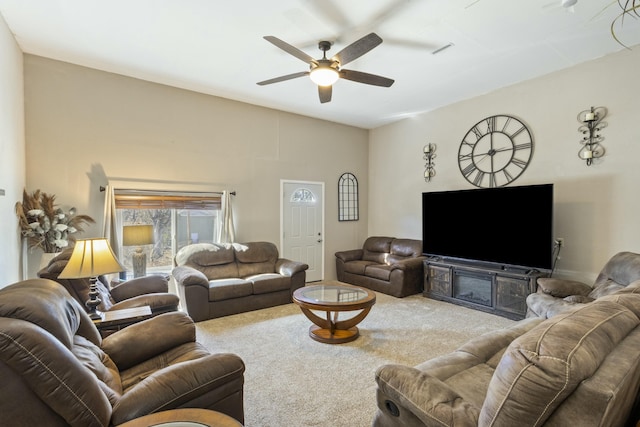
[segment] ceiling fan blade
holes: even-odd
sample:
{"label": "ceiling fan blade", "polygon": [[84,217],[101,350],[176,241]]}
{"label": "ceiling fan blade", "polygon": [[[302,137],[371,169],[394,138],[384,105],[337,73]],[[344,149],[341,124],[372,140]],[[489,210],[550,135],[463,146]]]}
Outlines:
{"label": "ceiling fan blade", "polygon": [[321,104],[322,103],[326,103],[331,101],[332,95],[332,86],[318,86],[318,91]]}
{"label": "ceiling fan blade", "polygon": [[263,38],[288,53],[305,62],[309,64],[313,63],[317,63],[316,59],[310,56],[304,52],[293,46],[273,36],[264,36]]}
{"label": "ceiling fan blade", "polygon": [[375,33],[370,33],[349,45],[336,54],[332,59],[337,60],[340,64],[341,67],[363,55],[382,43],[383,40]]}
{"label": "ceiling fan blade", "polygon": [[339,73],[341,78],[355,82],[378,86],[386,87],[390,87],[394,82],[394,80],[384,77],[377,75],[352,70],[348,70],[342,69]]}
{"label": "ceiling fan blade", "polygon": [[274,78],[256,83],[259,85],[266,85],[270,84],[284,81],[304,76],[309,75],[309,74],[308,70],[304,72],[299,72]]}

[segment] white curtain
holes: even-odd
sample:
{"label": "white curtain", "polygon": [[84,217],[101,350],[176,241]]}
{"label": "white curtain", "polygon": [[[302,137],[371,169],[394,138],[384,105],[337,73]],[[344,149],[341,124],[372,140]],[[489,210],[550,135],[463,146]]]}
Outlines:
{"label": "white curtain", "polygon": [[118,236],[116,222],[116,212],[114,188],[111,186],[105,186],[105,196],[103,220],[103,237],[108,240],[116,258],[119,258],[119,249]]}
{"label": "white curtain", "polygon": [[218,232],[217,241],[219,243],[233,243],[235,240],[235,232],[233,220],[233,214],[231,202],[231,195],[228,191],[224,191],[221,200],[221,210],[218,216],[217,227]]}

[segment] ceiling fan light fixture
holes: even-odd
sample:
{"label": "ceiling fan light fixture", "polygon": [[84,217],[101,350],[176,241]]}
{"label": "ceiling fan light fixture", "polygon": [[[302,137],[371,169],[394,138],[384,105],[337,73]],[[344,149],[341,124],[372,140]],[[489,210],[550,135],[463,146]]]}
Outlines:
{"label": "ceiling fan light fixture", "polygon": [[320,65],[310,70],[310,79],[316,84],[320,86],[330,86],[334,84],[339,78],[339,74],[337,70],[330,66],[326,66]]}

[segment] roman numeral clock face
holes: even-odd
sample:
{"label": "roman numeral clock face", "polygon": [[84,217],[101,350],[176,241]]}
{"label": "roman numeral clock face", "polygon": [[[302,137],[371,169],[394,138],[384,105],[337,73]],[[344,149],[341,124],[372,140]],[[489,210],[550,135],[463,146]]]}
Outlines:
{"label": "roman numeral clock face", "polygon": [[525,124],[513,117],[505,115],[495,115],[486,118],[474,125],[463,138],[459,148],[458,157],[459,168],[465,179],[476,187],[487,188],[504,186],[516,180],[524,171],[530,162],[533,150],[533,141],[531,133]]}

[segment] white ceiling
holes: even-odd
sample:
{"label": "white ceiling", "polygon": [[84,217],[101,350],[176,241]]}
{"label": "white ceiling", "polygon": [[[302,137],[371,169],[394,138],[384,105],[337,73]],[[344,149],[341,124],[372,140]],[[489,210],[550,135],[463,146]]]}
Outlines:
{"label": "white ceiling", "polygon": [[[27,53],[217,96],[370,129],[544,74],[568,67],[623,49],[611,36],[610,26],[620,11],[615,0],[579,0],[573,8],[564,8],[559,0],[226,0],[0,0],[0,11],[22,50]],[[334,85],[332,102],[320,104],[316,86],[306,77],[259,87],[256,82],[309,69],[306,64],[263,39],[265,35],[275,36],[316,58],[322,57],[316,43],[321,40],[335,41],[329,56],[370,32],[376,32],[385,42],[344,68],[381,75],[396,80],[393,86],[385,88],[341,80]],[[617,34],[628,47],[640,44],[640,21],[628,18]],[[450,43],[454,45],[436,55],[432,51]]]}

